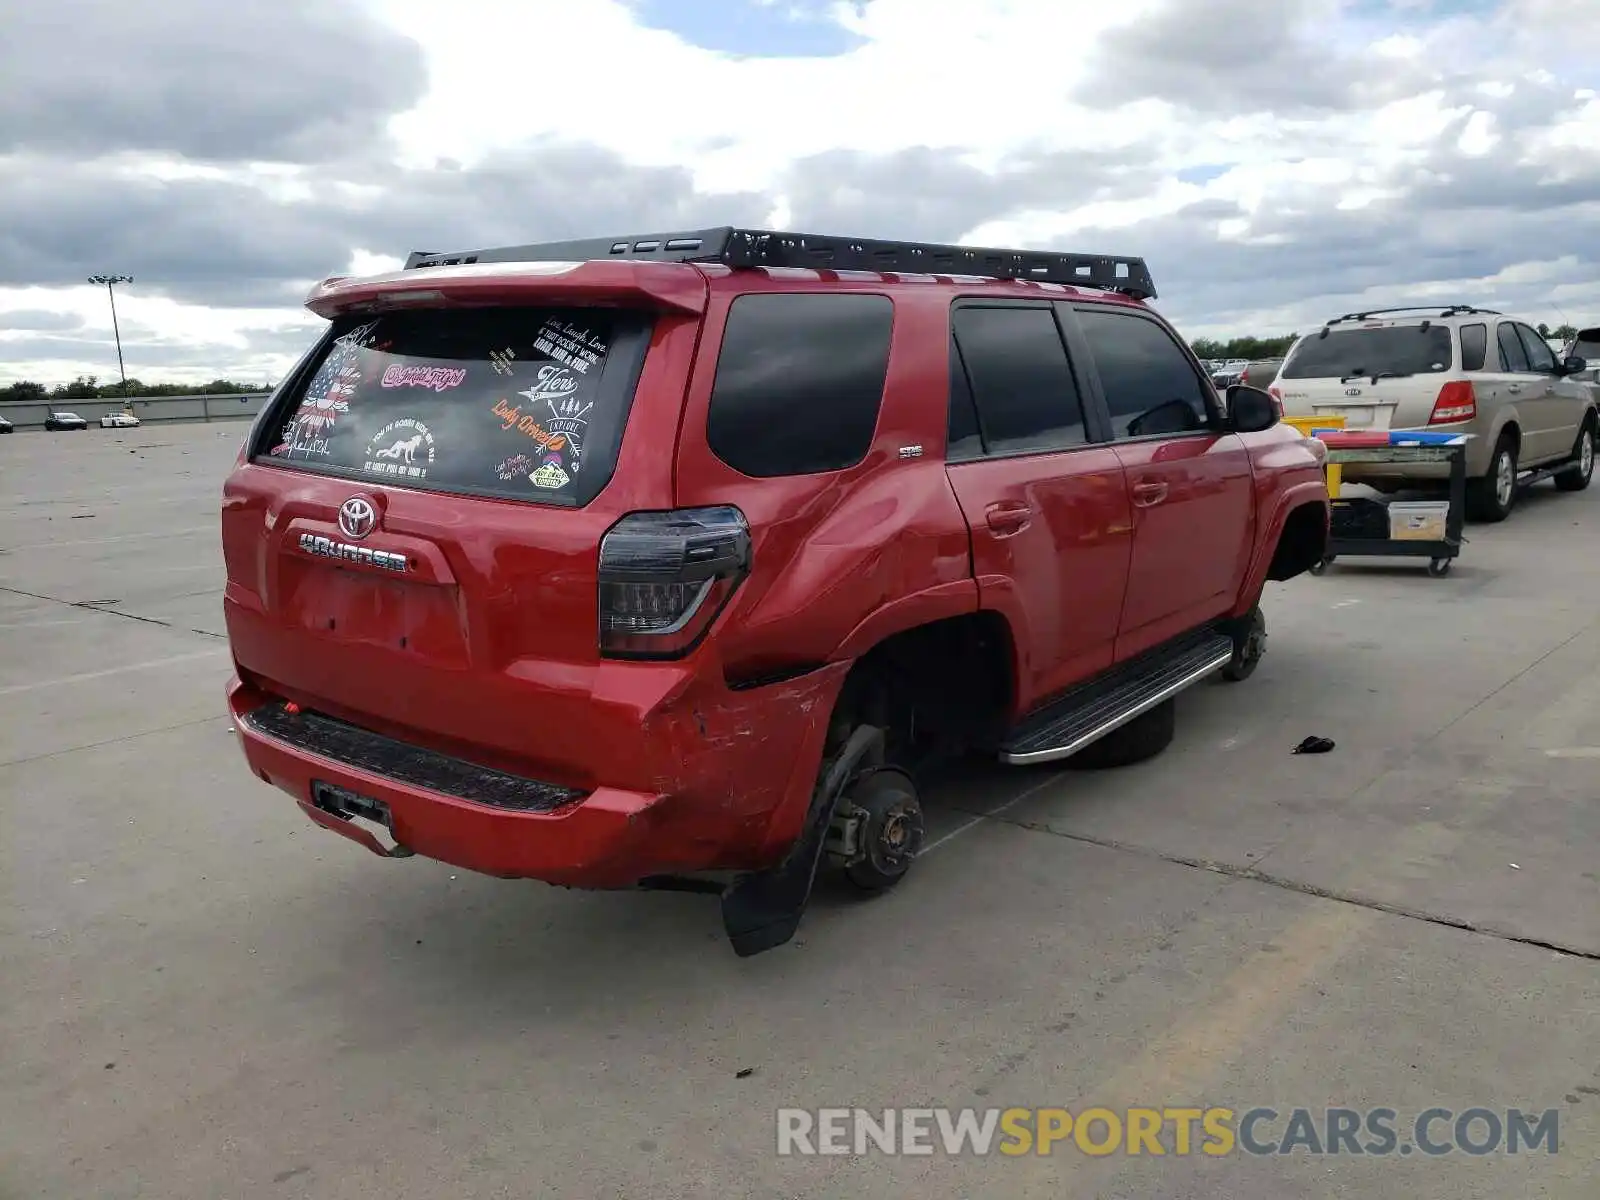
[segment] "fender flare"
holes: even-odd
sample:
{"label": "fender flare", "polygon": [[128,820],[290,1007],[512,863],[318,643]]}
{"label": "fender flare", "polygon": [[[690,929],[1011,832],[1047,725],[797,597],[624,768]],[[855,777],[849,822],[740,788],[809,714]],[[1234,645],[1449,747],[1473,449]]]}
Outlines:
{"label": "fender flare", "polygon": [[1326,481],[1320,478],[1292,484],[1280,493],[1262,534],[1257,540],[1250,567],[1238,597],[1233,615],[1239,615],[1253,607],[1265,586],[1269,569],[1291,512],[1309,504],[1320,505],[1325,513],[1331,517],[1331,503],[1328,496]]}
{"label": "fender flare", "polygon": [[898,633],[940,620],[977,613],[981,608],[978,581],[971,576],[937,585],[894,599],[872,611],[851,630],[828,657],[831,662],[859,659],[879,643]]}

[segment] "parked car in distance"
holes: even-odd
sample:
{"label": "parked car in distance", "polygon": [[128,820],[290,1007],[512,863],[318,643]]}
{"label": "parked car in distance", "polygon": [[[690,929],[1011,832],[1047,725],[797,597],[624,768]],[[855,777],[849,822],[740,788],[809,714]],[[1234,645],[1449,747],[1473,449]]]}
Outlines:
{"label": "parked car in distance", "polygon": [[[1524,322],[1493,311],[1460,305],[1391,309],[1345,314],[1295,342],[1271,387],[1288,416],[1342,415],[1347,429],[1432,430],[1472,435],[1466,450],[1468,516],[1490,523],[1507,518],[1521,489],[1548,478],[1563,491],[1581,491],[1590,484],[1599,419],[1594,394],[1576,378],[1588,365],[1575,357],[1560,361],[1536,330]],[[1342,478],[1386,491],[1447,480],[1449,464],[1348,464]]]}
{"label": "parked car in distance", "polygon": [[0,416],[0,434],[9,434],[14,432],[14,426],[5,416]]}
{"label": "parked car in distance", "polygon": [[139,419],[130,412],[124,411],[118,411],[105,414],[100,417],[100,427],[105,428],[130,428],[139,427],[140,423]]}
{"label": "parked car in distance", "polygon": [[1323,561],[1330,514],[1321,447],[1284,424],[1266,392],[1237,387],[1224,409],[1191,350],[1146,300],[1156,294],[1144,261],[723,229],[412,255],[402,271],[319,283],[306,305],[331,324],[253,427],[221,498],[232,719],[253,774],[291,794],[308,818],[388,858],[421,855],[487,874],[586,888],[676,888],[717,893],[735,951],[756,954],[793,936],[822,863],[868,894],[896,886],[924,843],[920,792],[932,767],[958,752],[1014,764],[1122,765],[1158,754],[1173,738],[1176,695],[1208,678],[1245,679],[1265,649],[1264,588]]}
{"label": "parked car in distance", "polygon": [[1585,365],[1583,370],[1574,374],[1573,378],[1594,386],[1600,386],[1600,326],[1581,330],[1573,341],[1563,348],[1562,355],[1564,359],[1580,358],[1584,360]]}
{"label": "parked car in distance", "polygon": [[44,429],[54,431],[77,430],[87,430],[89,426],[87,421],[75,413],[64,411],[60,412],[50,412],[47,416]]}
{"label": "parked car in distance", "polygon": [[1268,391],[1274,382],[1284,360],[1280,357],[1252,361],[1247,363],[1236,379],[1235,383]]}

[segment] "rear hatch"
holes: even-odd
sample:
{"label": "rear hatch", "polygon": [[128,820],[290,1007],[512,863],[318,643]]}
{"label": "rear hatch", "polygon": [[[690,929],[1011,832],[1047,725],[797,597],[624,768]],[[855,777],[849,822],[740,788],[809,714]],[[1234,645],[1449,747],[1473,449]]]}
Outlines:
{"label": "rear hatch", "polygon": [[1292,416],[1341,416],[1349,429],[1426,427],[1447,375],[1457,363],[1451,327],[1424,319],[1413,318],[1334,325],[1299,340],[1285,360],[1275,383],[1285,414]]}
{"label": "rear hatch", "polygon": [[533,771],[579,785],[592,782],[596,728],[587,706],[598,663],[597,559],[601,539],[625,512],[671,506],[673,445],[699,322],[694,316],[594,307],[414,309],[339,319],[260,423],[225,491],[223,520],[229,635],[242,674],[263,689],[367,727],[510,770]]}

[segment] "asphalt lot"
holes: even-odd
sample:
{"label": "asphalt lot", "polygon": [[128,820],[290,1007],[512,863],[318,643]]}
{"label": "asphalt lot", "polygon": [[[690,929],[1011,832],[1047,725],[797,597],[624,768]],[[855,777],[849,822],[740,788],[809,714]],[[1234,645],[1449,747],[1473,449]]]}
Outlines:
{"label": "asphalt lot", "polygon": [[[307,823],[288,799],[250,777],[226,722],[216,494],[246,426],[221,424],[0,438],[0,1194],[2,1198],[500,1197],[1229,1197],[1234,1199],[1593,1197],[1600,1161],[1600,487],[1572,497],[1540,486],[1505,526],[1478,528],[1449,578],[1430,580],[1419,565],[1343,564],[1269,592],[1269,651],[1254,679],[1199,688],[1181,702],[1179,740],[1157,761],[1116,773],[989,769],[952,784],[934,801],[935,847],[900,891],[866,904],[824,894],[791,945],[749,961],[734,957],[704,896],[584,894],[476,877],[421,860],[384,862]],[[777,1157],[777,1108],[948,1106],[1391,1108],[1406,1122],[1427,1107],[1559,1110],[1559,1153],[1358,1156],[1144,1155]],[[1289,753],[1309,733],[1337,740],[1323,757]]]}

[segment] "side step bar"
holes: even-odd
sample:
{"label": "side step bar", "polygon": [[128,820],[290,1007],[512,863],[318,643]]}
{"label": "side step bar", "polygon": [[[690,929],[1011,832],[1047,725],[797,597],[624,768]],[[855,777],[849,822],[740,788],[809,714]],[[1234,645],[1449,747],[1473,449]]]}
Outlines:
{"label": "side step bar", "polygon": [[1000,761],[1014,765],[1038,764],[1067,758],[1222,668],[1236,652],[1233,638],[1213,628],[1192,634],[1154,650],[1071,690],[1023,720],[1000,746]]}

